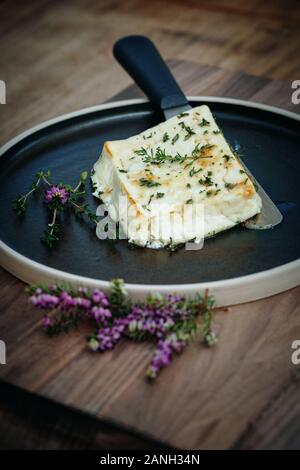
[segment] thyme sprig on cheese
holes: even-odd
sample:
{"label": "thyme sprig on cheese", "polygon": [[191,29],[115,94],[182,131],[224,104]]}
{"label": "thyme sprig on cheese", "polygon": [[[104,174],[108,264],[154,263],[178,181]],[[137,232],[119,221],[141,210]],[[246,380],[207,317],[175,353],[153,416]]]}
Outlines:
{"label": "thyme sprig on cheese", "polygon": [[211,175],[209,175],[209,173],[203,178],[199,179],[199,184],[206,186],[212,186],[214,183],[212,179],[211,180]]}
{"label": "thyme sprig on cheese", "polygon": [[193,135],[195,135],[195,131],[189,126],[187,126],[182,120],[179,124],[183,130],[185,130],[186,133],[184,137],[184,140],[188,140]]}
{"label": "thyme sprig on cheese", "polygon": [[173,136],[171,143],[172,141],[172,145],[174,145],[177,141],[179,139],[179,135],[177,132],[174,137]]}
{"label": "thyme sprig on cheese", "polygon": [[[205,144],[201,146],[200,143],[197,143],[190,155],[181,155],[178,151],[175,155],[167,154],[166,149],[158,146],[154,154],[153,148],[149,149],[142,147],[134,151],[135,155],[141,156],[144,163],[158,165],[165,163],[177,163],[181,164],[187,161],[187,162],[184,168],[191,166],[196,160],[204,158],[213,158],[213,155],[207,155],[206,151],[215,147],[215,144]],[[124,172],[126,170],[118,170]]]}
{"label": "thyme sprig on cheese", "polygon": [[179,113],[177,116],[177,118],[181,118],[185,116],[188,116],[190,114],[187,112],[182,112],[183,113]]}
{"label": "thyme sprig on cheese", "polygon": [[209,126],[210,124],[210,122],[203,117],[199,124],[200,127]]}

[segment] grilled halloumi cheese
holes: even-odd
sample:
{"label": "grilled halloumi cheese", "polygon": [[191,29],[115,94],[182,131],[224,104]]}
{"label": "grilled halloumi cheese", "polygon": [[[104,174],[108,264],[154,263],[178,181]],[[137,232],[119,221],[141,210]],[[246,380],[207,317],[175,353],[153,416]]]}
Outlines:
{"label": "grilled halloumi cheese", "polygon": [[[92,173],[94,195],[100,198],[105,204],[111,217],[119,221],[129,241],[135,244],[152,248],[160,248],[172,244],[182,243],[192,240],[197,241],[228,229],[252,217],[261,211],[262,202],[251,179],[244,170],[238,158],[232,151],[215,121],[208,106],[202,105],[172,118],[138,135],[122,140],[105,142],[100,158],[95,164]],[[203,207],[201,226],[183,214],[187,207]],[[119,196],[123,196],[133,210],[128,218],[120,214],[119,205]]]}

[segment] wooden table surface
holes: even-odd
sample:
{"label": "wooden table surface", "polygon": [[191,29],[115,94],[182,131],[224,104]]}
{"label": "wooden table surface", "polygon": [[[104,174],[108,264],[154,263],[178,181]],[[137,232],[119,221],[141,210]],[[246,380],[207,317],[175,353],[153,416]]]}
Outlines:
{"label": "wooden table surface", "polygon": [[[221,340],[214,350],[206,350],[196,340],[151,386],[142,379],[152,351],[152,347],[123,341],[112,353],[91,354],[85,347],[85,325],[72,333],[54,338],[47,338],[40,329],[40,313],[26,304],[21,282],[2,270],[0,274],[0,338],[7,343],[7,364],[0,367],[0,446],[4,448],[156,448],[166,446],[178,448],[292,448],[300,446],[299,368],[291,363],[291,342],[300,338],[300,287],[260,301],[233,307],[226,313],[218,313],[216,320]],[[0,58],[0,78],[7,81],[7,105],[0,107],[1,141],[49,117],[103,101],[118,93],[118,98],[138,95],[134,87],[124,88],[131,82],[112,60],[110,52],[113,41],[120,35],[136,32],[148,34],[159,43],[165,56],[169,57],[173,72],[187,94],[228,96],[262,102],[300,112],[291,102],[291,80],[299,78],[299,36],[298,32],[299,10],[296,2],[253,2],[223,1],[199,2],[188,0],[183,8],[180,2],[160,2],[159,16],[156,2],[107,2],[76,1],[72,9],[63,2],[57,7],[48,1],[30,2],[15,15],[9,2],[1,2],[0,12],[7,20],[1,24],[0,36],[3,52]],[[169,15],[176,8],[177,14]]]}

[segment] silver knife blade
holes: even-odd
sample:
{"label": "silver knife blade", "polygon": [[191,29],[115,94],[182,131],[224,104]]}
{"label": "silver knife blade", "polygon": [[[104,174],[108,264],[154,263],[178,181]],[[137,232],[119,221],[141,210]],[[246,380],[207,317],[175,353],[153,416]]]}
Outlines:
{"label": "silver knife blade", "polygon": [[246,172],[251,178],[253,182],[256,187],[258,193],[262,200],[262,208],[261,212],[252,218],[245,221],[243,224],[246,228],[251,229],[261,230],[268,229],[272,228],[282,222],[283,218],[282,214],[262,187],[245,164],[239,156],[240,163],[244,166]]}
{"label": "silver knife blade", "polygon": [[[256,187],[258,193],[262,200],[262,208],[261,212],[252,218],[247,220],[243,224],[243,226],[248,229],[261,230],[273,228],[277,225],[282,222],[283,218],[282,214],[270,198],[244,163],[240,157],[238,157],[241,163],[244,167],[246,172],[251,178]],[[176,107],[163,110],[164,115],[166,120],[179,114],[183,112],[189,111],[193,108],[189,105],[185,105]]]}
{"label": "silver knife blade", "polygon": [[185,104],[183,105],[167,109],[164,109],[163,112],[164,115],[166,120],[167,120],[183,112],[186,112],[191,110],[192,108],[189,104]]}

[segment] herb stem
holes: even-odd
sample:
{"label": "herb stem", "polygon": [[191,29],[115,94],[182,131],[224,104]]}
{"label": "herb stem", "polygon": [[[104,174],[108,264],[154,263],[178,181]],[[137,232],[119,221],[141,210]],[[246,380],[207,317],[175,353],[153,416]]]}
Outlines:
{"label": "herb stem", "polygon": [[49,186],[51,186],[51,182],[49,182],[49,180],[44,176],[46,175],[42,174],[42,177],[38,179],[37,185],[38,184],[39,184],[40,179],[42,178],[45,183]]}
{"label": "herb stem", "polygon": [[54,226],[56,221],[57,213],[57,209],[54,209],[53,214],[52,220],[50,224],[47,225],[51,228],[50,232],[50,235],[52,235],[54,230]]}
{"label": "herb stem", "polygon": [[74,193],[78,191],[82,184],[82,181],[80,180],[76,187],[72,190]]}
{"label": "herb stem", "polygon": [[81,206],[80,206],[73,201],[72,200],[72,205],[78,209],[79,211],[83,212],[84,210],[85,209]]}
{"label": "herb stem", "polygon": [[39,185],[40,181],[40,178],[39,178],[36,183],[36,186],[32,188],[29,192],[24,195],[23,199],[24,205],[26,201],[29,196],[36,190],[38,185]]}

